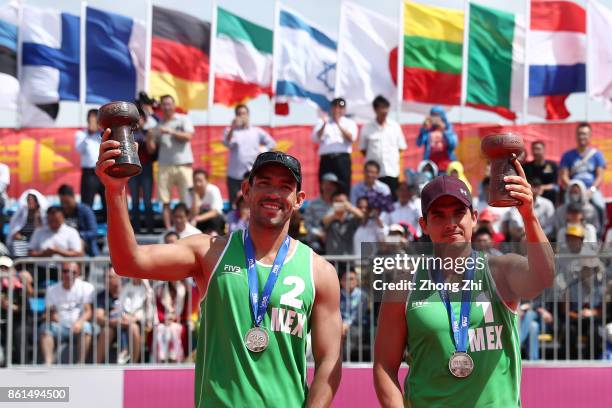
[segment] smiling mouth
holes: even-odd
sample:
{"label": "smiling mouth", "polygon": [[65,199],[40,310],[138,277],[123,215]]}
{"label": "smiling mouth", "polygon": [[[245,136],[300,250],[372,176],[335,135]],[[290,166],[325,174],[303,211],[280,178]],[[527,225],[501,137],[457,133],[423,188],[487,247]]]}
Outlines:
{"label": "smiling mouth", "polygon": [[264,202],[259,205],[265,209],[272,210],[279,210],[281,209],[281,205],[277,204],[279,203]]}

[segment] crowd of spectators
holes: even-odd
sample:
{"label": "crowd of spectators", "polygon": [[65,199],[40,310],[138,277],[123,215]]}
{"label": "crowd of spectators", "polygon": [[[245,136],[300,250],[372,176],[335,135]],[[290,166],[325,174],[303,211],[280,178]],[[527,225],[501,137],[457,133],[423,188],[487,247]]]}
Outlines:
{"label": "crowd of spectators", "polygon": [[[26,190],[19,197],[0,246],[0,268],[12,269],[12,257],[61,257],[63,263],[46,262],[43,275],[40,268],[11,274],[20,297],[44,296],[46,318],[38,328],[41,360],[49,364],[54,361],[58,344],[77,334],[78,362],[85,362],[91,352],[91,361],[108,361],[108,343],[116,343],[116,361],[142,361],[145,347],[156,361],[182,361],[189,357],[188,335],[198,321],[187,311],[198,309],[187,299],[198,298],[192,281],[156,283],[138,280],[123,282],[111,269],[105,276],[104,290],[96,294],[93,286],[81,277],[81,263],[66,262],[66,258],[105,254],[104,238],[98,231],[106,212],[96,215],[91,208],[97,193],[104,209],[104,191],[94,172],[100,141],[96,109],[87,113],[87,128],[75,134],[75,145],[81,157],[82,176],[79,202],[72,185],[60,185],[55,205],[36,190]],[[330,112],[323,114],[312,130],[312,141],[319,146],[319,195],[310,199],[292,222],[291,234],[312,247],[318,253],[332,257],[344,255],[365,256],[363,242],[402,244],[429,241],[420,228],[420,191],[427,182],[443,173],[462,179],[473,195],[478,217],[472,240],[474,248],[491,256],[524,251],[525,232],[517,209],[488,206],[487,197],[490,182],[488,173],[476,186],[469,182],[455,153],[459,140],[442,107],[434,107],[420,129],[413,148],[423,148],[422,160],[415,169],[400,169],[402,151],[410,148],[399,124],[388,117],[390,102],[380,95],[373,100],[374,119],[360,128],[346,114],[347,102],[341,98],[332,100]],[[141,127],[134,134],[143,171],[129,181],[132,226],[137,234],[158,235],[157,242],[170,242],[198,233],[222,235],[248,226],[249,212],[239,188],[259,152],[276,148],[275,140],[264,130],[250,124],[248,106],[237,105],[233,122],[224,131],[223,142],[230,152],[226,185],[230,203],[224,203],[220,188],[211,181],[206,170],[193,167],[192,139],[195,130],[188,116],[178,112],[171,95],[162,97],[158,103],[142,93],[138,101]],[[595,294],[589,301],[561,314],[571,323],[567,330],[581,339],[592,335],[600,345],[606,330],[577,334],[579,320],[601,318],[607,277],[609,262],[600,262],[596,253],[612,245],[612,233],[608,233],[605,203],[600,189],[606,164],[602,153],[590,145],[591,126],[581,122],[576,130],[576,148],[564,153],[559,164],[547,157],[544,141],[533,141],[529,150],[531,161],[521,160],[533,192],[536,216],[557,251],[578,254],[590,253],[592,258],[560,262],[557,284],[571,292],[578,281]],[[342,289],[343,334],[352,350],[370,334],[372,302],[356,263],[337,263]],[[553,312],[549,303],[528,302],[520,306],[522,324],[520,335],[528,358],[538,358],[541,333],[550,332]],[[351,152],[356,142],[364,158],[363,181],[352,184]],[[7,166],[0,164],[0,234],[3,230],[8,180]],[[162,232],[154,223],[153,177],[157,178],[157,198],[162,205]],[[32,280],[45,291],[33,293]],[[597,347],[592,352],[601,357],[606,351]],[[94,336],[98,338],[96,350],[91,347]],[[179,196],[179,202],[171,205],[173,196]],[[19,336],[26,329],[22,328],[12,335]]]}

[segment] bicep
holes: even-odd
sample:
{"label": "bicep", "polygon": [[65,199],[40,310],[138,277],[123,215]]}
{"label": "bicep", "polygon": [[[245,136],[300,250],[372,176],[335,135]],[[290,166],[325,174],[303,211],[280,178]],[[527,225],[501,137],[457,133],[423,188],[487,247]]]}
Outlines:
{"label": "bicep", "polygon": [[382,302],[379,315],[378,324],[375,342],[374,359],[375,364],[379,364],[389,371],[396,372],[401,363],[406,345],[407,330],[407,325],[405,315],[405,303],[394,300],[390,300]]}
{"label": "bicep", "polygon": [[317,364],[323,359],[327,357],[334,358],[340,356],[341,340],[341,327],[342,325],[340,313],[340,293],[339,282],[334,269],[331,265],[327,264],[322,268],[317,268],[317,279],[315,283],[316,291],[316,296],[312,313],[312,330],[313,352]]}

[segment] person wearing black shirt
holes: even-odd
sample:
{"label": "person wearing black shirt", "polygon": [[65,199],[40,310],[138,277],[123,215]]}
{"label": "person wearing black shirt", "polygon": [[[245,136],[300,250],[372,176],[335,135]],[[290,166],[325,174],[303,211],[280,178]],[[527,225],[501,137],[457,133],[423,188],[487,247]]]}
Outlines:
{"label": "person wearing black shirt", "polygon": [[528,162],[523,165],[526,177],[528,182],[532,183],[533,179],[539,179],[542,183],[542,196],[552,201],[555,206],[557,205],[558,186],[557,184],[558,172],[558,165],[555,161],[545,159],[545,146],[544,142],[540,140],[535,140],[531,145],[533,160]]}

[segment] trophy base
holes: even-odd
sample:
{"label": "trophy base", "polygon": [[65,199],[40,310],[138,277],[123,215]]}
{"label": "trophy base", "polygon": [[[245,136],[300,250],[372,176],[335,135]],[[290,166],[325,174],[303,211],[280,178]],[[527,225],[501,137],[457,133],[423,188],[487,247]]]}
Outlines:
{"label": "trophy base", "polygon": [[511,198],[501,198],[494,200],[488,201],[488,204],[493,207],[513,207],[521,205],[522,203],[521,201]]}
{"label": "trophy base", "polygon": [[133,177],[141,173],[142,169],[141,165],[133,163],[118,163],[111,166],[106,169],[106,173],[112,177],[117,178]]}

